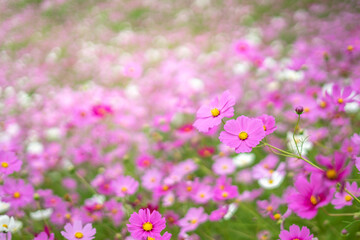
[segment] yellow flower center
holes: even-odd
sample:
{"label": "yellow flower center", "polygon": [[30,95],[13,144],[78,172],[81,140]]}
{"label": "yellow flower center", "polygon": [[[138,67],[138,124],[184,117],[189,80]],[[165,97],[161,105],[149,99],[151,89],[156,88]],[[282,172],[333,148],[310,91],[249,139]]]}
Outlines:
{"label": "yellow flower center", "polygon": [[341,104],[345,101],[341,98],[340,98],[336,101],[340,104]]}
{"label": "yellow flower center", "polygon": [[2,162],[1,165],[3,168],[6,168],[10,165],[6,162]]}
{"label": "yellow flower center", "polygon": [[71,219],[71,214],[67,213],[65,215],[66,220],[67,219]]}
{"label": "yellow flower center", "polygon": [[125,193],[125,191],[126,193],[128,189],[127,188],[127,187],[123,187],[122,186],[121,191]]}
{"label": "yellow flower center", "polygon": [[305,107],[304,110],[304,112],[309,112],[310,110],[310,108],[309,107]]}
{"label": "yellow flower center", "polygon": [[205,196],[204,192],[203,194],[202,192],[200,195],[201,198],[204,198]]}
{"label": "yellow flower center", "polygon": [[346,195],[345,197],[345,201],[347,201],[348,202],[352,200],[352,197],[350,195]]}
{"label": "yellow flower center", "polygon": [[223,165],[222,168],[224,170],[228,169],[228,166],[227,165]]}
{"label": "yellow flower center", "polygon": [[118,213],[118,210],[115,208],[114,207],[111,211],[113,215],[114,214]]}
{"label": "yellow flower center", "polygon": [[318,199],[314,196],[312,195],[310,199],[310,201],[313,205],[317,205],[318,201]]}
{"label": "yellow flower center", "polygon": [[220,111],[216,108],[215,108],[211,110],[211,113],[213,117],[217,117],[220,113]]}
{"label": "yellow flower center", "polygon": [[269,179],[268,182],[270,184],[272,184],[274,181],[271,179]]}
{"label": "yellow flower center", "polygon": [[20,198],[20,196],[21,196],[19,192],[15,192],[14,194],[13,192],[13,197],[16,198]]}
{"label": "yellow flower center", "polygon": [[265,209],[270,212],[271,211],[273,210],[273,207],[270,205]]}
{"label": "yellow flower center", "polygon": [[347,48],[348,51],[353,51],[354,47],[352,45],[348,45]]}
{"label": "yellow flower center", "polygon": [[326,175],[328,179],[332,179],[333,180],[337,178],[337,174],[336,170],[332,169],[328,170],[327,169]]}
{"label": "yellow flower center", "polygon": [[155,240],[155,238],[149,237],[148,236],[147,240]]}
{"label": "yellow flower center", "polygon": [[192,224],[196,224],[197,223],[197,219],[193,219],[189,222]]}
{"label": "yellow flower center", "polygon": [[84,237],[84,234],[80,232],[76,232],[74,236],[76,237],[74,238],[80,239]]}
{"label": "yellow flower center", "polygon": [[146,231],[150,231],[154,228],[153,227],[152,223],[148,222],[147,222],[143,224],[143,229]]}
{"label": "yellow flower center", "polygon": [[246,140],[248,138],[248,134],[245,132],[243,131],[239,133],[239,138],[242,140]]}
{"label": "yellow flower center", "polygon": [[165,191],[169,190],[169,186],[165,185],[163,185],[162,188],[163,191]]}
{"label": "yellow flower center", "polygon": [[1,225],[5,228],[8,228],[8,225],[6,224]]}
{"label": "yellow flower center", "polygon": [[320,103],[320,107],[323,108],[325,108],[327,105],[325,101],[321,101]]}
{"label": "yellow flower center", "polygon": [[281,215],[277,213],[278,214],[276,214],[273,216],[275,220],[279,220],[281,217]]}
{"label": "yellow flower center", "polygon": [[229,194],[226,192],[222,192],[222,196],[223,198],[227,198]]}
{"label": "yellow flower center", "polygon": [[192,191],[192,187],[190,186],[189,186],[185,189],[189,192]]}
{"label": "yellow flower center", "polygon": [[263,125],[264,131],[268,130],[267,129],[265,125]]}
{"label": "yellow flower center", "polygon": [[349,146],[348,148],[347,146],[347,151],[350,153],[354,152],[353,151],[353,147]]}

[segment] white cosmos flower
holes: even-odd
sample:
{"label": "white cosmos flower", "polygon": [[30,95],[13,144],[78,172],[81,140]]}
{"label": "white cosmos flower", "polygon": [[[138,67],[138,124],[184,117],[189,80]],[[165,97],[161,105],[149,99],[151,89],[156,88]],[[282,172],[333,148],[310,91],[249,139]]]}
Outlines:
{"label": "white cosmos flower", "polygon": [[9,231],[13,233],[17,232],[23,227],[23,223],[21,221],[15,220],[13,225],[9,226]]}
{"label": "white cosmos flower", "polygon": [[254,162],[255,158],[255,154],[253,153],[241,153],[237,155],[233,158],[233,163],[238,167],[244,167],[248,166]]}
{"label": "white cosmos flower", "polygon": [[43,209],[33,212],[30,213],[30,217],[34,220],[40,221],[41,220],[48,219],[51,215],[53,213],[53,209],[51,208],[47,208],[49,209]]}
{"label": "white cosmos flower", "polygon": [[0,232],[9,232],[11,228],[12,229],[13,229],[15,225],[15,221],[13,217],[10,217],[6,215],[0,215]]}
{"label": "white cosmos flower", "polygon": [[0,213],[3,213],[9,210],[10,206],[10,203],[2,202],[0,198]]}
{"label": "white cosmos flower", "polygon": [[273,189],[279,187],[282,182],[283,182],[284,178],[284,174],[281,173],[277,171],[274,171],[270,177],[265,177],[258,180],[259,185],[263,188],[266,189]]}

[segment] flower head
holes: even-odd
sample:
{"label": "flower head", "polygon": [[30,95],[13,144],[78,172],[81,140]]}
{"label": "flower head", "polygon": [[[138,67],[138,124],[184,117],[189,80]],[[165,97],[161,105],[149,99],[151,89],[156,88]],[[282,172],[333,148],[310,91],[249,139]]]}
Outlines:
{"label": "flower head", "polygon": [[117,196],[122,197],[126,196],[127,195],[131,195],[135,193],[137,191],[139,184],[137,181],[130,176],[122,176],[117,179],[113,181],[111,185],[115,192]]}
{"label": "flower head", "polygon": [[236,153],[247,152],[251,152],[252,148],[258,145],[265,136],[264,125],[261,119],[257,119],[249,118],[245,116],[241,116],[234,120],[228,120],[224,126],[225,131],[221,132],[219,140],[228,146],[234,148]]}
{"label": "flower head", "polygon": [[20,171],[22,163],[16,156],[13,152],[7,151],[0,151],[0,174],[8,175],[14,173],[12,172]]}
{"label": "flower head", "polygon": [[325,206],[330,202],[333,196],[335,189],[329,188],[324,184],[321,176],[317,174],[312,174],[310,178],[310,182],[303,176],[298,177],[295,182],[295,186],[296,190],[290,192],[286,199],[289,207],[292,210],[298,215],[303,218],[310,219],[314,218],[317,214],[318,208]]}
{"label": "flower head", "polygon": [[75,221],[73,225],[71,223],[67,223],[64,228],[65,230],[66,231],[61,231],[62,236],[66,238],[68,240],[91,240],[95,238],[94,236],[96,233],[96,229],[92,227],[92,224],[87,224],[83,227],[81,221]]}
{"label": "flower head", "polygon": [[161,237],[160,233],[166,226],[166,222],[165,218],[163,218],[159,212],[155,210],[151,212],[148,208],[146,209],[141,209],[140,208],[139,213],[134,212],[131,216],[129,220],[130,224],[127,224],[128,231],[130,232],[132,237],[136,239],[153,238],[157,239],[157,237]]}
{"label": "flower head", "polygon": [[212,128],[219,125],[224,117],[232,117],[234,113],[235,98],[231,95],[229,91],[225,91],[220,97],[216,97],[211,101],[209,105],[202,106],[197,112],[197,118],[193,125],[196,128],[201,132],[207,133]]}
{"label": "flower head", "polygon": [[310,230],[306,227],[302,227],[300,230],[300,227],[294,224],[290,226],[289,231],[285,230],[283,230],[281,231],[279,236],[280,238],[280,240],[312,240],[313,238],[313,234],[310,235]]}

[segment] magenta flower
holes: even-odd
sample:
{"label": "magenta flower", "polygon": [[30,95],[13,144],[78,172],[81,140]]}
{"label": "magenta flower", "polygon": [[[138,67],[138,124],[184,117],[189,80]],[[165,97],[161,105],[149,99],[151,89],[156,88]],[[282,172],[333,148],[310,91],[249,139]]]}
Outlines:
{"label": "magenta flower", "polygon": [[339,182],[343,182],[348,175],[350,174],[352,167],[350,164],[346,166],[346,162],[347,156],[344,154],[339,152],[335,152],[333,158],[326,157],[319,154],[316,158],[317,162],[322,166],[325,167],[325,171],[317,169],[308,165],[305,167],[309,170],[317,174],[318,174],[322,175],[324,179],[326,184],[331,185],[333,185]]}
{"label": "magenta flower", "polygon": [[[334,199],[330,202],[336,207],[333,208],[337,209],[340,209],[344,207],[345,206],[351,206],[354,198],[345,191],[341,191],[343,192],[336,192],[335,195]],[[356,182],[354,182],[351,184],[348,182],[347,181],[345,186],[347,190],[355,196],[358,197],[360,196],[360,190],[358,187]]]}
{"label": "magenta flower", "polygon": [[224,117],[232,117],[234,114],[234,110],[233,106],[235,105],[235,98],[231,95],[229,91],[225,91],[220,97],[216,97],[211,101],[209,105],[202,106],[197,112],[197,118],[193,125],[196,128],[201,132],[207,133],[214,127],[220,125],[221,121]]}
{"label": "magenta flower", "polygon": [[42,232],[36,236],[33,240],[54,240],[54,233],[51,233],[49,237],[48,234],[46,232]]}
{"label": "magenta flower", "polygon": [[130,232],[132,237],[136,239],[146,239],[149,237],[157,239],[159,237],[161,237],[160,233],[166,226],[166,220],[161,215],[158,211],[154,210],[151,213],[148,208],[146,209],[141,209],[140,208],[139,213],[134,212],[131,216],[129,220],[130,224],[127,224],[128,231]]}
{"label": "magenta flower", "polygon": [[208,218],[208,216],[204,211],[203,207],[199,207],[201,208],[190,208],[187,213],[185,217],[179,220],[179,225],[181,228],[180,234],[186,232],[195,230],[201,223],[205,222]]}
{"label": "magenta flower", "polygon": [[348,86],[343,89],[338,85],[336,84],[334,84],[332,88],[332,92],[331,93],[325,92],[326,96],[332,99],[334,104],[338,106],[340,111],[343,111],[347,102],[348,103],[355,101],[354,100],[353,98],[356,96],[352,96],[352,88],[349,86]]}
{"label": "magenta flower", "polygon": [[289,231],[285,230],[283,230],[281,231],[279,236],[280,238],[280,240],[312,240],[313,238],[313,234],[310,235],[310,230],[306,227],[302,227],[300,230],[300,227],[294,224],[290,226]]}
{"label": "magenta flower", "polygon": [[218,221],[222,219],[226,214],[228,211],[228,206],[224,205],[226,206],[222,206],[215,210],[211,212],[210,217],[209,215],[209,220],[212,221]]}
{"label": "magenta flower", "polygon": [[11,174],[14,172],[20,171],[22,163],[13,152],[7,151],[0,151],[0,174],[7,175]]}
{"label": "magenta flower", "polygon": [[33,200],[34,190],[31,184],[25,184],[25,182],[21,179],[17,180],[9,178],[7,178],[2,188],[3,194],[4,192],[4,196],[2,199],[6,202],[10,203],[13,208],[22,207],[32,202]]}
{"label": "magenta flower", "polygon": [[265,131],[265,134],[266,136],[274,132],[277,128],[277,126],[275,126],[275,118],[272,116],[268,116],[270,115],[263,114],[262,116],[258,117],[263,123],[263,127]]}
{"label": "magenta flower", "polygon": [[85,240],[91,240],[95,238],[94,236],[96,233],[96,229],[92,227],[92,224],[87,224],[83,227],[81,221],[75,221],[73,226],[71,223],[67,223],[64,228],[65,230],[66,231],[61,231],[62,236],[66,238],[68,240],[80,240],[78,239]]}
{"label": "magenta flower", "polygon": [[263,122],[259,119],[249,118],[245,116],[241,116],[234,120],[228,120],[224,126],[225,131],[221,132],[219,140],[228,146],[235,149],[235,153],[247,152],[251,152],[252,148],[258,145],[265,136],[265,130],[264,132]]}
{"label": "magenta flower", "polygon": [[130,176],[122,176],[117,179],[113,181],[112,181],[111,185],[115,192],[117,196],[122,197],[126,196],[127,195],[131,195],[135,193],[137,191],[139,184],[135,179]]}
{"label": "magenta flower", "polygon": [[335,189],[333,188],[329,188],[325,185],[321,175],[317,174],[311,174],[309,183],[303,175],[298,177],[295,182],[295,186],[296,190],[291,191],[287,197],[286,200],[290,209],[294,211],[297,215],[303,218],[310,219],[314,218],[317,214],[318,208],[325,206],[330,202],[333,196]]}

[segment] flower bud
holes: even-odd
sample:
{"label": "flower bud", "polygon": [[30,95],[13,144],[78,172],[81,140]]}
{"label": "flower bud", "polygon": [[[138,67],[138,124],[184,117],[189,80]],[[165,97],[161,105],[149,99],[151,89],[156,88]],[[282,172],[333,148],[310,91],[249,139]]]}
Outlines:
{"label": "flower bud", "polygon": [[303,113],[304,109],[302,106],[298,106],[295,108],[295,112],[300,115]]}

